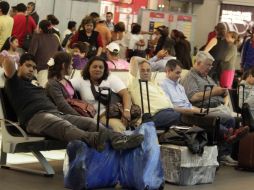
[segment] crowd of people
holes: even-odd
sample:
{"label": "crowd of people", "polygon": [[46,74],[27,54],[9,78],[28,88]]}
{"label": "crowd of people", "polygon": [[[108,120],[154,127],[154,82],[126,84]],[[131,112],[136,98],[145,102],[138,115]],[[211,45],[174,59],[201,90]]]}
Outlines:
{"label": "crowd of people", "polygon": [[[241,126],[237,128],[231,111],[225,104],[225,98],[233,83],[237,53],[238,34],[227,30],[221,22],[215,27],[215,31],[209,34],[209,39],[203,49],[197,53],[194,63],[192,63],[191,52],[191,46],[183,32],[173,29],[170,34],[169,28],[165,26],[160,26],[151,34],[152,40],[146,42],[143,35],[149,33],[143,31],[139,23],[132,23],[131,32],[127,32],[124,22],[113,23],[113,13],[107,12],[105,21],[98,13],[93,12],[83,18],[77,30],[76,21],[69,21],[67,30],[62,35],[57,26],[59,22],[55,15],[47,15],[46,19],[40,20],[35,8],[35,3],[31,2],[26,5],[20,3],[12,8],[10,16],[8,16],[10,7],[7,1],[0,1],[0,65],[3,69],[6,77],[5,89],[20,122],[27,132],[39,135],[47,136],[62,140],[70,141],[76,139],[81,140],[100,151],[104,149],[105,141],[110,141],[114,149],[122,149],[135,148],[143,142],[143,135],[124,135],[123,132],[130,128],[134,128],[140,124],[141,112],[141,101],[139,79],[148,81],[151,115],[156,127],[167,130],[173,125],[181,125],[180,114],[189,113],[199,113],[202,106],[211,108],[209,114],[220,117],[220,162],[234,167],[238,163],[231,158],[231,144],[248,132],[248,126]],[[253,96],[254,90],[253,55],[253,30],[251,36],[245,40],[242,50],[242,68],[246,71],[243,83],[249,86],[244,98],[248,100]],[[107,87],[111,89],[113,102],[106,111],[107,103],[98,93],[100,87]],[[79,97],[85,105],[84,111],[88,114],[84,116],[73,107],[69,100],[78,99]],[[124,70],[129,71],[128,86],[110,71],[113,70]],[[151,76],[152,71],[165,72],[165,79],[159,84]],[[145,111],[147,113],[147,98],[145,88],[143,88],[143,100]],[[99,132],[96,131],[96,121],[97,115],[100,119],[101,123]],[[188,74],[180,80],[182,69],[189,69]],[[213,85],[212,93],[209,89],[204,93],[204,88],[206,84]],[[24,47],[29,33],[30,37],[29,48]],[[73,71],[78,72],[81,76],[65,77],[72,75]],[[102,104],[99,114],[98,105],[99,100]],[[108,115],[109,119],[109,126],[105,126]],[[147,51],[147,46],[151,47],[152,51]],[[211,102],[207,101],[211,93]],[[201,102],[204,95],[205,101]]]}

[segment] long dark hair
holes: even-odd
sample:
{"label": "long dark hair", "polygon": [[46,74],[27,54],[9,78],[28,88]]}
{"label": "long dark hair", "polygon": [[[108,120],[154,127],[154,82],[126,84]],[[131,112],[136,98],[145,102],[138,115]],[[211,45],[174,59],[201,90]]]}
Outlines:
{"label": "long dark hair", "polygon": [[11,45],[9,44],[12,42],[16,39],[18,39],[14,36],[9,36],[11,37],[7,38],[1,49],[1,51],[6,50],[6,51],[10,50]]}
{"label": "long dark hair", "polygon": [[106,60],[100,57],[97,56],[93,57],[92,57],[85,66],[82,72],[82,76],[84,80],[90,80],[90,75],[89,71],[90,67],[94,61],[102,61],[104,65],[104,72],[102,77],[100,81],[99,80],[99,84],[102,80],[106,80],[107,79],[109,75],[109,71],[107,63],[108,62],[104,61]]}
{"label": "long dark hair", "polygon": [[48,79],[50,79],[54,77],[58,78],[56,79],[61,79],[61,74],[62,66],[64,63],[64,68],[67,70],[69,67],[71,63],[71,55],[65,52],[58,52],[54,55],[53,60],[54,58],[54,64],[53,66],[49,66],[48,69]]}

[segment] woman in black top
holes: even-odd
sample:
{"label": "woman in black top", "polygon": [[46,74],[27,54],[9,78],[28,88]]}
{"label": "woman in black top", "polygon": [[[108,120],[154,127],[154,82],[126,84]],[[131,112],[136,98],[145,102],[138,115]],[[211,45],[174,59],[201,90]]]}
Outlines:
{"label": "woman in black top", "polygon": [[93,19],[89,16],[88,16],[83,19],[79,28],[77,32],[72,36],[71,41],[69,47],[72,48],[72,45],[77,42],[79,41],[83,42],[87,42],[89,45],[89,50],[87,56],[87,58],[90,58],[94,56],[100,56],[101,54],[103,45],[102,40],[100,34],[96,31],[94,31],[95,24]]}

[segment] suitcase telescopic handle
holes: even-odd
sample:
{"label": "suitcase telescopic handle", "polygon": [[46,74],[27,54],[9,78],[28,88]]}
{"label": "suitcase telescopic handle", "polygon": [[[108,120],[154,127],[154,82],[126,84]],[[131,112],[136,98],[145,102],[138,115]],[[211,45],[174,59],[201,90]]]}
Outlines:
{"label": "suitcase telescopic handle", "polygon": [[100,115],[100,103],[102,102],[100,102],[102,91],[107,91],[107,98],[106,113],[106,126],[108,129],[109,125],[109,107],[111,100],[111,89],[107,87],[99,87],[99,91],[98,106],[97,121],[97,132],[99,131]]}
{"label": "suitcase telescopic handle", "polygon": [[205,97],[205,95],[207,88],[210,88],[209,98],[208,103],[208,107],[206,111],[206,114],[210,113],[209,112],[210,104],[211,100],[211,96],[214,85],[206,85],[204,86],[204,90],[202,104],[200,111],[201,114],[203,112]]}
{"label": "suitcase telescopic handle", "polygon": [[144,105],[143,98],[142,87],[142,83],[145,82],[146,86],[147,99],[148,107],[148,113],[150,113],[150,106],[149,93],[148,84],[148,80],[139,79],[140,92],[141,98],[141,102],[142,114],[144,114]]}
{"label": "suitcase telescopic handle", "polygon": [[239,84],[237,90],[238,97],[238,101],[239,101],[240,89],[241,87],[243,89],[242,94],[243,99],[242,102],[243,105],[244,101],[244,96],[245,84]]}

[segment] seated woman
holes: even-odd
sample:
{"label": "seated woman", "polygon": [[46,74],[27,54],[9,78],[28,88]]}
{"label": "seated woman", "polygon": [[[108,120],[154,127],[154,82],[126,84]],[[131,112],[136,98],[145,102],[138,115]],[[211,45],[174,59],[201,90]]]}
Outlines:
{"label": "seated woman", "polygon": [[[119,95],[122,101],[115,104],[110,104],[109,119],[109,124],[111,128],[115,131],[121,132],[125,130],[128,124],[135,122],[140,116],[140,108],[135,105],[131,105],[131,99],[126,87],[122,81],[118,77],[109,74],[108,66],[105,60],[99,57],[95,57],[91,59],[86,65],[83,71],[82,76],[84,78],[73,78],[71,81],[74,88],[76,90],[80,93],[82,99],[93,105],[95,109],[97,109],[98,101],[98,87],[107,87],[111,89],[114,93]],[[101,121],[104,125],[106,120],[105,113],[105,105],[101,105],[100,115],[101,117]],[[110,108],[116,108],[113,110]]]}
{"label": "seated woman", "polygon": [[[46,90],[47,94],[52,100],[56,105],[58,108],[58,110],[64,113],[74,115],[80,115],[68,102],[68,101],[77,97],[71,84],[70,81],[65,78],[65,75],[70,75],[71,71],[71,55],[65,52],[57,52],[54,56],[54,57],[49,60],[48,65],[49,65],[48,72],[48,81],[46,85]],[[88,104],[87,105],[86,110],[90,113],[92,118],[95,114],[95,110],[92,105]]]}
{"label": "seated woman", "polygon": [[107,59],[108,57],[107,63],[110,70],[129,70],[129,63],[125,60],[119,58],[120,47],[117,43],[113,42],[110,43],[110,44],[106,46],[107,50]]}

